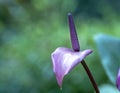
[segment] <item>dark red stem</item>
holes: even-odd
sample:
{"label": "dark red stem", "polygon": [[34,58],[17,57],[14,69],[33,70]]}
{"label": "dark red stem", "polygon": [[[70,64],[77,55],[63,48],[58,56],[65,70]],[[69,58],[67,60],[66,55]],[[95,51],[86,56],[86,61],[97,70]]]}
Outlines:
{"label": "dark red stem", "polygon": [[[77,35],[74,23],[73,17],[71,13],[68,13],[68,19],[70,31],[70,35],[71,39],[72,47],[74,51],[80,51],[80,48]],[[81,62],[83,66],[86,71],[87,75],[88,73],[89,79],[90,79],[93,86],[96,92],[96,93],[100,93],[96,83],[87,65],[84,60]]]}
{"label": "dark red stem", "polygon": [[96,83],[92,75],[92,74],[89,69],[87,65],[84,60],[81,62],[83,66],[86,71],[86,73],[87,73],[92,84],[96,92],[96,93],[100,93]]}

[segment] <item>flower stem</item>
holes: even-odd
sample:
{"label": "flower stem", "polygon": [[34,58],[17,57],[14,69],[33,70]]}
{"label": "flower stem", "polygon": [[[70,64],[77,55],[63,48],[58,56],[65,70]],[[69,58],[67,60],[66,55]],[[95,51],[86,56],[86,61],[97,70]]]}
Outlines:
{"label": "flower stem", "polygon": [[92,84],[96,92],[96,93],[100,93],[96,83],[92,75],[92,74],[89,69],[87,65],[84,60],[81,62],[83,66],[86,71],[86,73],[87,73]]}

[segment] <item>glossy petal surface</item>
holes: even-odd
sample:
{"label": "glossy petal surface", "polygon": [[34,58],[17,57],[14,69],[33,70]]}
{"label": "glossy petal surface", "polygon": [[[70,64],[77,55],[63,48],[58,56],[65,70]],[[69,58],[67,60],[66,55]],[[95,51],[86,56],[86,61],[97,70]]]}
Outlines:
{"label": "glossy petal surface", "polygon": [[60,47],[56,49],[52,54],[53,69],[54,73],[55,71],[57,81],[60,87],[62,86],[62,82],[65,75],[67,74],[78,64],[88,55],[93,51],[91,50],[90,49],[78,52],[76,52],[68,48]]}

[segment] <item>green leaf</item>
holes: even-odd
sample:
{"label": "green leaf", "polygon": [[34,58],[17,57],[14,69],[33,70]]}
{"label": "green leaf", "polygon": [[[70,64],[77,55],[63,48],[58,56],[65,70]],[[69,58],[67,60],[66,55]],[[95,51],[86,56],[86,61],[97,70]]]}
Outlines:
{"label": "green leaf", "polygon": [[113,83],[115,84],[116,80],[116,76],[118,71],[118,69],[120,65],[120,39],[110,36],[101,34],[97,35],[96,34],[95,38],[94,38],[98,48],[101,59],[102,64],[108,76],[108,77],[112,82]]}
{"label": "green leaf", "polygon": [[117,89],[117,88],[113,86],[108,84],[105,84],[99,87],[100,93],[120,93]]}

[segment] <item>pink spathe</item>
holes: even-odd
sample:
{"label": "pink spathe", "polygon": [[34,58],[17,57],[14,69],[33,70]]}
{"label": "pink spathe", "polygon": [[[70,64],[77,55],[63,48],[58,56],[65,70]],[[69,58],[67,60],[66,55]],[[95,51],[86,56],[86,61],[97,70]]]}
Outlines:
{"label": "pink spathe", "polygon": [[120,91],[120,68],[119,68],[117,77],[116,81],[116,85],[119,91]]}
{"label": "pink spathe", "polygon": [[93,50],[88,49],[83,51],[78,51],[78,52],[68,48],[62,47],[57,48],[51,55],[52,57],[53,66],[53,70],[56,76],[57,81],[59,86],[62,87],[62,82],[65,75],[67,74],[78,64],[88,55],[93,52],[91,51]]}

